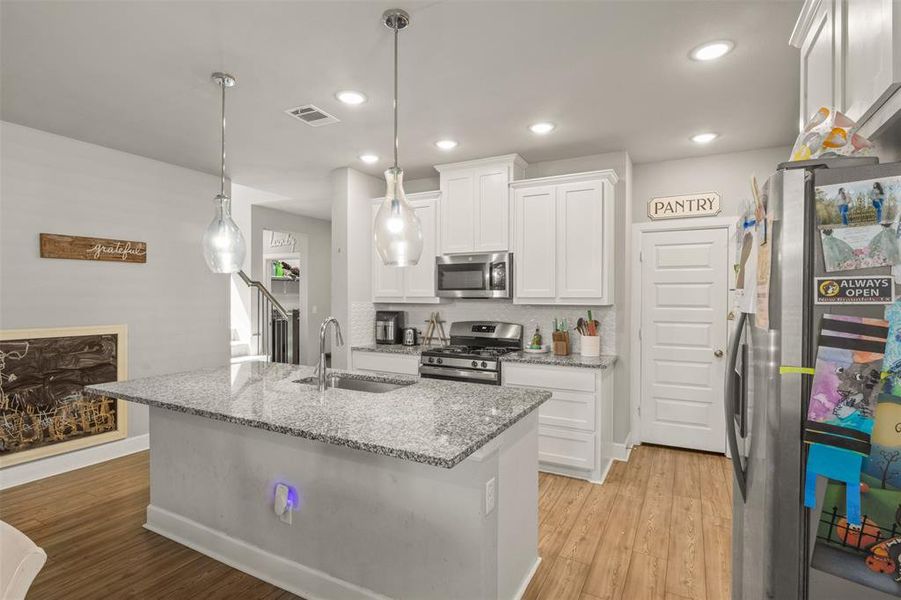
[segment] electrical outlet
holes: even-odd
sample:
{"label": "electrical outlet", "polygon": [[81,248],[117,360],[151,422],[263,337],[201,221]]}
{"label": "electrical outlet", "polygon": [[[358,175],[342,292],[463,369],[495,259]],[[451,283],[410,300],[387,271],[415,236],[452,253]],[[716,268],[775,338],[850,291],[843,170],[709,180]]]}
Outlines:
{"label": "electrical outlet", "polygon": [[493,511],[496,505],[496,478],[493,477],[485,483],[485,514],[488,515]]}
{"label": "electrical outlet", "polygon": [[297,503],[297,494],[296,489],[283,483],[278,483],[275,489],[273,509],[281,522],[291,525],[293,511]]}

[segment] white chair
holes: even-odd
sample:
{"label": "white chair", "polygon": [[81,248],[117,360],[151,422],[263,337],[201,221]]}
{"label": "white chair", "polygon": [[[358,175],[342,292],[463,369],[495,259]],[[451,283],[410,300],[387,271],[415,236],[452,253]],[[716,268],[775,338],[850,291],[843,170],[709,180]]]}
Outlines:
{"label": "white chair", "polygon": [[34,579],[45,563],[47,556],[43,549],[34,544],[31,539],[17,529],[5,522],[0,521],[0,600],[23,600]]}

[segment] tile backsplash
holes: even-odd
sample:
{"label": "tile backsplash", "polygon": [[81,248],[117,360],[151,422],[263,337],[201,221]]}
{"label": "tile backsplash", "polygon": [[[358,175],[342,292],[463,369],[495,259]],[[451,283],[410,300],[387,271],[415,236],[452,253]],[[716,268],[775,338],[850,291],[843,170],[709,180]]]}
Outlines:
{"label": "tile backsplash", "polygon": [[601,352],[607,354],[615,354],[615,326],[616,312],[614,306],[596,307],[514,305],[511,300],[458,300],[436,305],[355,303],[351,308],[352,345],[372,344],[374,340],[374,310],[396,310],[405,312],[406,326],[414,326],[423,331],[430,314],[436,310],[445,322],[446,331],[452,322],[486,320],[518,323],[524,325],[524,340],[527,345],[536,327],[540,327],[544,343],[549,345],[554,318],[567,320],[571,333],[572,351],[577,352],[579,347],[578,336],[571,332],[579,316],[587,319],[587,309],[591,307],[594,318],[600,322]]}

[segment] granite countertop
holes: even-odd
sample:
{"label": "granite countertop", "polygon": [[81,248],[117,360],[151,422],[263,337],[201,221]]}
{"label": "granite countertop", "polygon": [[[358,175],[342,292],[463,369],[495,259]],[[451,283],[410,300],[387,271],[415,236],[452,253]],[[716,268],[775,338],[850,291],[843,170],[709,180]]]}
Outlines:
{"label": "granite countertop", "polygon": [[557,356],[550,352],[542,354],[537,354],[521,352],[508,353],[501,357],[501,362],[534,364],[567,367],[576,367],[585,368],[606,369],[612,367],[615,363],[617,359],[617,355],[602,355],[599,357],[584,357],[579,354],[572,354],[568,356]]}
{"label": "granite countertop", "polygon": [[354,374],[358,378],[412,384],[389,392],[378,394],[332,388],[321,394],[314,385],[296,383],[298,379],[313,376],[313,367],[260,362],[247,362],[225,367],[88,386],[84,391],[88,395],[106,396],[300,437],[445,468],[453,467],[534,410],[552,395],[545,391],[406,377],[389,377]]}
{"label": "granite countertop", "polygon": [[354,346],[350,349],[353,351],[360,351],[409,355],[420,356],[424,348],[420,345],[412,346],[407,346],[400,344],[370,344],[372,345]]}

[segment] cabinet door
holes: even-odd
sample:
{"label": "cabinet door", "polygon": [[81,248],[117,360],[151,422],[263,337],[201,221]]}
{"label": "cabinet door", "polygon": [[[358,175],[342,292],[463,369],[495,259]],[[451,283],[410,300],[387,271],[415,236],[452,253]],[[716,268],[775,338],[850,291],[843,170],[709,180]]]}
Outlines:
{"label": "cabinet door", "polygon": [[493,168],[481,169],[475,172],[476,199],[475,224],[475,237],[474,252],[496,252],[509,250],[509,192],[508,185],[509,181],[508,170],[506,166]]}
{"label": "cabinet door", "polygon": [[557,189],[557,250],[557,296],[560,301],[606,302],[607,292],[608,270],[613,268],[608,252],[612,251],[612,209],[608,217],[608,206],[612,208],[612,202],[605,198],[605,184],[601,180],[559,185]]}
{"label": "cabinet door", "polygon": [[836,51],[835,36],[839,33],[834,30],[834,0],[824,0],[818,7],[809,31],[801,46],[800,100],[801,124],[805,123],[814,112],[822,106],[844,108],[838,105],[841,99],[841,93],[837,87],[835,55]]}
{"label": "cabinet door", "polygon": [[418,298],[435,298],[435,261],[437,244],[436,243],[437,232],[436,221],[437,202],[433,200],[418,202],[413,205],[422,227],[424,241],[422,254],[418,265],[404,268],[404,291],[407,299]]}
{"label": "cabinet door", "polygon": [[555,263],[556,247],[556,235],[555,226],[556,214],[554,185],[541,187],[517,189],[514,196],[516,225],[515,230],[514,278],[516,298],[554,298],[556,289],[556,267]]}
{"label": "cabinet door", "polygon": [[[372,240],[372,291],[373,301],[400,300],[403,296],[404,268],[384,266]],[[381,203],[372,204],[371,222],[373,223]]]}
{"label": "cabinet door", "polygon": [[442,253],[464,253],[473,251],[474,243],[474,228],[475,198],[474,174],[471,170],[443,173],[441,179],[441,186],[442,198],[441,207]]}
{"label": "cabinet door", "polygon": [[[858,120],[900,79],[895,79],[895,73],[901,74],[901,65],[895,64],[901,56],[894,56],[893,36],[901,35],[897,30],[893,33],[893,11],[901,11],[901,3],[890,0],[854,0],[843,3],[844,56],[842,84],[844,92],[844,111],[851,119]],[[894,15],[894,23],[901,23],[901,17]]]}

